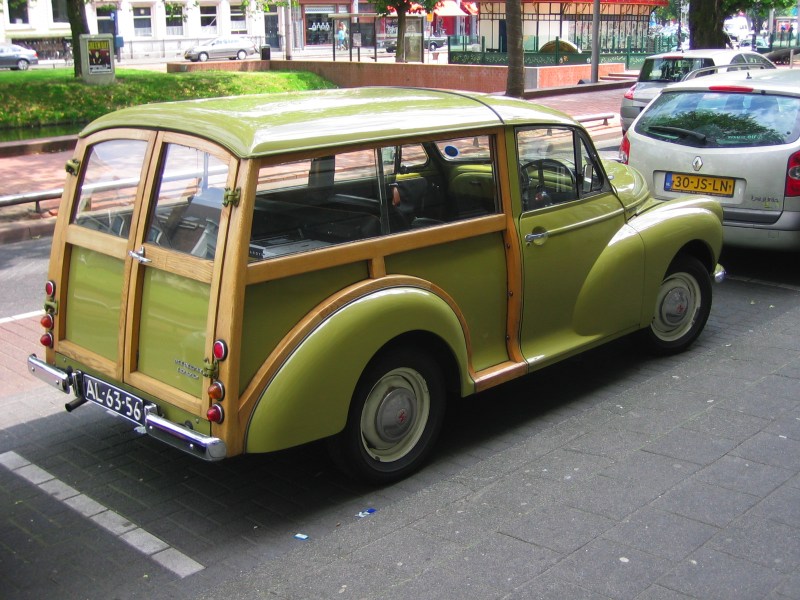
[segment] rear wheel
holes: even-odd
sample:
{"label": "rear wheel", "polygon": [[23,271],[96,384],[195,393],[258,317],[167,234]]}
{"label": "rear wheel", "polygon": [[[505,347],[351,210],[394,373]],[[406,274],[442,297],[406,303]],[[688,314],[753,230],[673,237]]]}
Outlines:
{"label": "rear wheel", "polygon": [[28,70],[29,66],[29,62],[23,59],[19,59],[17,62],[16,67],[17,70],[24,71]]}
{"label": "rear wheel", "polygon": [[245,60],[247,56],[247,55],[246,51],[242,50],[239,50],[237,54],[237,58],[240,60]]}
{"label": "rear wheel", "polygon": [[710,312],[712,300],[712,285],[710,275],[699,260],[691,256],[681,255],[673,260],[659,288],[654,309],[653,319],[649,327],[642,331],[643,340],[650,351],[659,355],[675,354],[686,350],[696,339],[704,328]]}
{"label": "rear wheel", "polygon": [[442,375],[435,360],[426,353],[408,348],[395,348],[380,354],[366,368],[354,392],[345,429],[331,441],[331,454],[340,467],[362,480],[382,484],[402,479],[420,467],[428,456],[440,431],[445,409],[446,395]]}

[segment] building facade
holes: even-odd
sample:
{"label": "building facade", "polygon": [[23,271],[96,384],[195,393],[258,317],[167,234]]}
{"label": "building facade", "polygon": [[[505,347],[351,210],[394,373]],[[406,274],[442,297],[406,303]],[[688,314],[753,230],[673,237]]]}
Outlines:
{"label": "building facade", "polygon": [[[271,7],[265,10],[245,8],[235,0],[106,0],[85,5],[90,33],[110,33],[117,37],[121,58],[180,58],[186,46],[221,35],[245,35],[258,44],[266,43],[275,48],[284,48],[288,32],[294,49],[329,46],[334,43],[336,15],[375,13],[373,4],[332,0],[300,0],[293,8]],[[67,19],[66,0],[3,0],[3,13],[0,22],[0,40],[18,43],[37,50],[41,59],[58,59],[68,56],[71,33]],[[425,26],[428,34],[483,38],[487,47],[503,52],[506,44],[505,3],[443,0],[432,15],[426,15]],[[523,0],[523,22],[526,50],[533,51],[557,37],[571,41],[587,39],[591,32],[593,1],[552,2],[545,0]],[[666,5],[667,0],[601,0],[601,32],[613,32],[619,35],[646,35],[650,15],[657,6]],[[396,31],[395,19],[387,18],[361,23],[348,20],[352,28],[358,28],[364,46],[373,46],[376,30],[379,39],[394,36]]]}

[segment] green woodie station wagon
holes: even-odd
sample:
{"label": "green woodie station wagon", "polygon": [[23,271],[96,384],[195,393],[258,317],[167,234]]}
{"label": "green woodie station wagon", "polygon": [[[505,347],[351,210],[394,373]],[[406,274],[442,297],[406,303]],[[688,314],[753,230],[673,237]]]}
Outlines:
{"label": "green woodie station wagon", "polygon": [[519,100],[469,93],[399,88],[363,88],[179,102],[124,109],[99,119],[84,129],[72,160],[53,242],[43,319],[46,358],[29,357],[29,370],[74,397],[66,406],[69,411],[89,400],[128,418],[153,437],[205,460],[279,450],[327,437],[336,463],[363,479],[381,483],[407,476],[427,458],[442,425],[447,395],[471,395],[634,331],[648,347],[662,354],[682,351],[698,337],[710,313],[712,278],[723,279],[717,260],[722,245],[721,208],[713,199],[695,196],[666,201],[653,200],[640,173],[620,163],[602,163],[584,129],[566,115]]}

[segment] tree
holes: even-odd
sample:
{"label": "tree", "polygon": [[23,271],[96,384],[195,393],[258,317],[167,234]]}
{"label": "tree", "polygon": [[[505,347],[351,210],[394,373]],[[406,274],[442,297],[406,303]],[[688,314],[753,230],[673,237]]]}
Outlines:
{"label": "tree", "polygon": [[76,78],[82,76],[82,64],[80,46],[80,35],[89,33],[88,21],[87,20],[84,0],[67,0],[67,15],[70,25],[71,33],[74,75]]}
{"label": "tree", "polygon": [[507,55],[508,59],[508,70],[506,96],[521,98],[524,92],[524,61],[522,7],[521,0],[506,0]]}
{"label": "tree", "polygon": [[406,62],[405,53],[405,44],[406,14],[424,11],[433,12],[434,8],[439,2],[439,0],[420,0],[418,3],[411,0],[375,0],[374,4],[376,12],[388,17],[391,11],[396,12],[398,27],[397,38],[396,61],[400,63]]}
{"label": "tree", "polygon": [[[689,12],[688,16],[690,32],[690,48],[725,48],[728,39],[724,32],[724,21],[728,17],[742,11],[758,15],[763,15],[771,9],[784,10],[796,4],[796,0],[689,0]],[[759,27],[759,23],[753,23],[757,31]]]}

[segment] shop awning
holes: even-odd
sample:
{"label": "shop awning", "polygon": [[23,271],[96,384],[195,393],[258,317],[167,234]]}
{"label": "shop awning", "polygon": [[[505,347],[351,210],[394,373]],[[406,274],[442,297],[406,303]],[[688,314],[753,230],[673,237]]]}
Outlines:
{"label": "shop awning", "polygon": [[467,16],[467,13],[462,10],[454,0],[443,0],[438,3],[434,9],[434,14],[440,17],[460,17]]}
{"label": "shop awning", "polygon": [[478,15],[478,6],[476,2],[462,2],[461,7],[462,10],[466,11],[469,15],[476,16]]}

